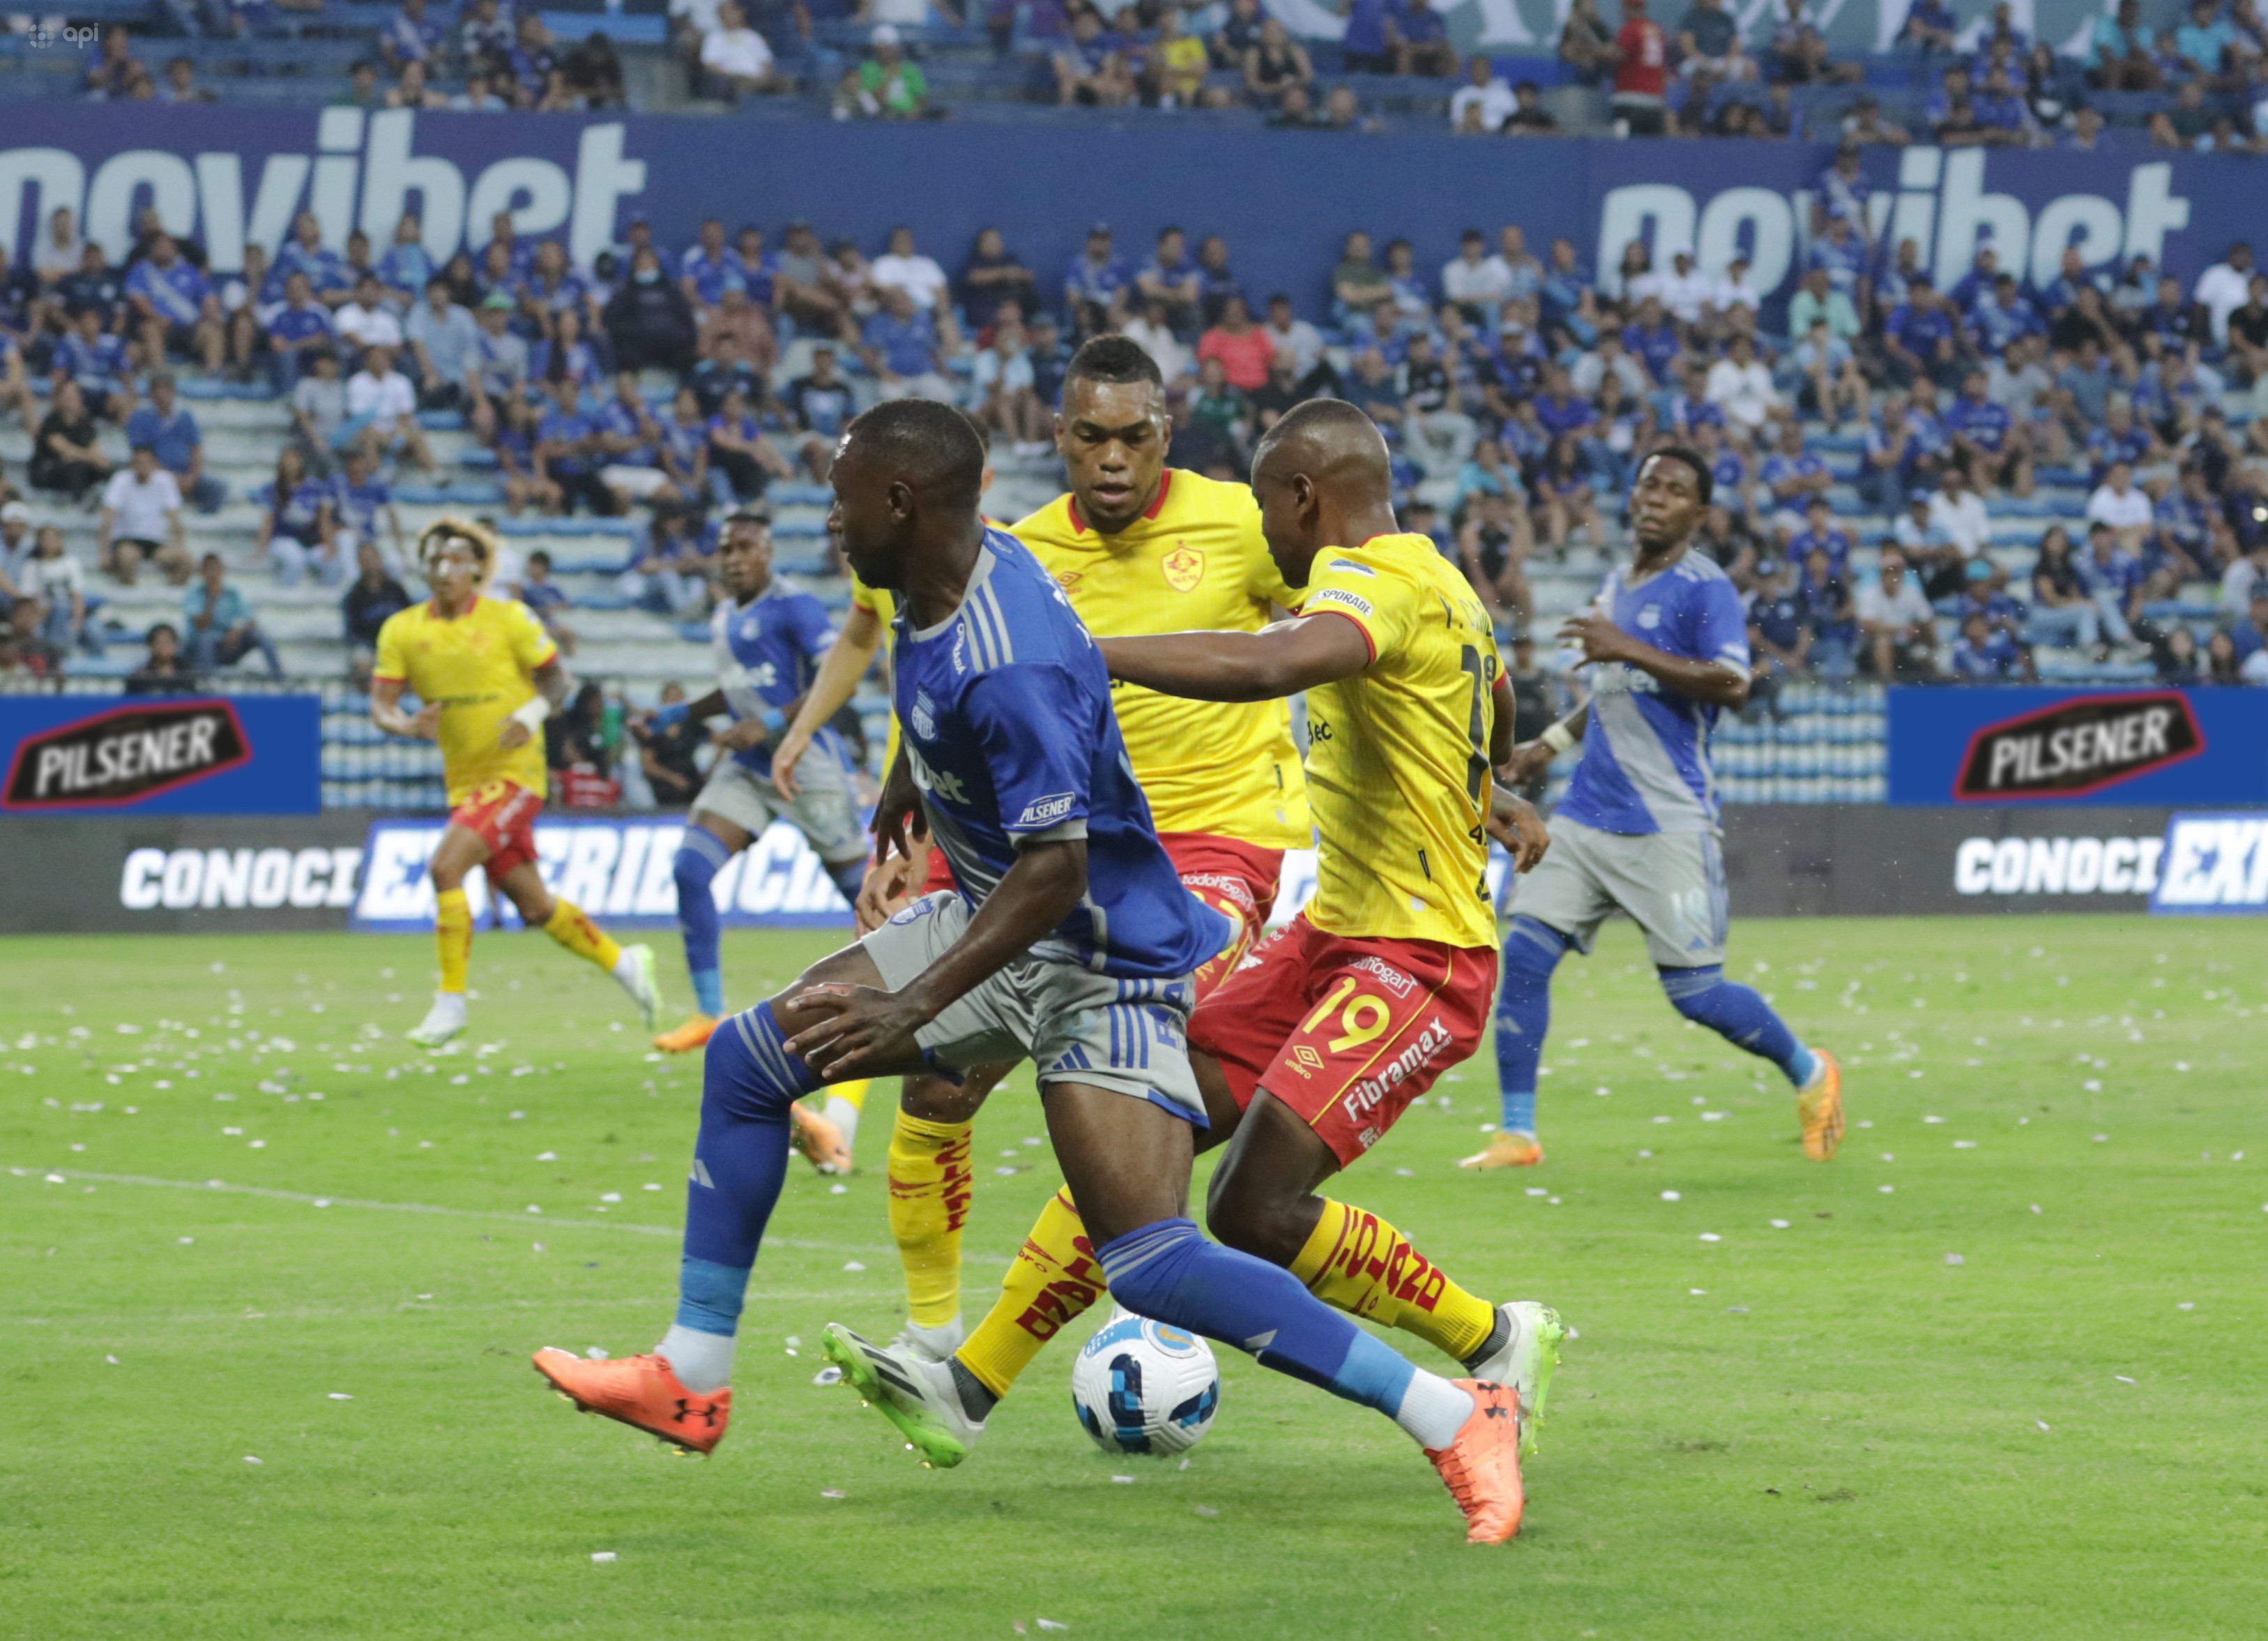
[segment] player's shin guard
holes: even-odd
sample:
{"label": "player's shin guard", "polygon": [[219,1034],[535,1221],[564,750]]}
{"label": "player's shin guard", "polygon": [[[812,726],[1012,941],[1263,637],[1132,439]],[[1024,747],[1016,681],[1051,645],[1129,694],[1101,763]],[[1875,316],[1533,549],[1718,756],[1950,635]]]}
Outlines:
{"label": "player's shin guard", "polygon": [[1455,1283],[1426,1260],[1392,1224],[1361,1209],[1325,1199],[1317,1228],[1289,1268],[1317,1297],[1340,1311],[1419,1336],[1461,1364],[1476,1356],[1488,1341],[1496,1322],[1495,1308]]}
{"label": "player's shin guard", "polygon": [[1101,1267],[1068,1190],[1059,1190],[1043,1209],[1003,1280],[1001,1295],[956,1356],[996,1397],[1002,1396],[1050,1339],[1096,1302],[1108,1288]]}
{"label": "player's shin guard", "polygon": [[714,1018],[724,1015],[720,957],[720,920],[713,895],[713,879],[732,855],[724,840],[701,826],[688,826],[682,834],[674,863],[679,923],[688,971],[700,1011]]}
{"label": "player's shin guard", "polygon": [[1310,1295],[1291,1273],[1250,1255],[1206,1241],[1192,1221],[1179,1217],[1159,1221],[1116,1239],[1096,1251],[1115,1298],[1132,1311],[1253,1354],[1261,1364],[1392,1416],[1429,1449],[1446,1447],[1474,1408],[1470,1395],[1436,1376],[1421,1372],[1398,1353]]}
{"label": "player's shin guard", "polygon": [[1502,1129],[1533,1135],[1536,1131],[1535,1105],[1539,1062],[1550,1021],[1550,987],[1553,972],[1571,944],[1565,935],[1529,916],[1514,916],[1502,947],[1502,978],[1495,1022],[1495,1049],[1498,1065]]}
{"label": "player's shin guard", "polygon": [[1687,968],[1662,968],[1658,971],[1665,993],[1680,1014],[1719,1033],[1735,1046],[1773,1062],[1800,1089],[1810,1079],[1816,1060],[1758,993],[1748,986],[1725,979],[1720,965]]}
{"label": "player's shin guard", "polygon": [[805,1061],[789,1053],[769,1003],[726,1022],[711,1039],[705,1052],[702,1112],[688,1197],[679,1307],[674,1323],[656,1353],[666,1356],[688,1389],[706,1393],[725,1383],[747,1282],[784,1179],[790,1141],[790,1105],[820,1083]]}
{"label": "player's shin guard", "polygon": [[436,937],[438,962],[438,991],[462,995],[468,989],[469,957],[473,936],[473,921],[465,890],[459,888],[438,891],[436,912]]}
{"label": "player's shin guard", "polygon": [[948,1327],[960,1313],[960,1273],[962,1234],[972,1195],[971,1122],[933,1122],[898,1111],[887,1155],[888,1218],[904,1272],[910,1320],[924,1328]]}
{"label": "player's shin guard", "polygon": [[621,947],[593,923],[587,914],[571,902],[555,897],[553,914],[544,926],[544,932],[568,950],[611,974],[621,958]]}

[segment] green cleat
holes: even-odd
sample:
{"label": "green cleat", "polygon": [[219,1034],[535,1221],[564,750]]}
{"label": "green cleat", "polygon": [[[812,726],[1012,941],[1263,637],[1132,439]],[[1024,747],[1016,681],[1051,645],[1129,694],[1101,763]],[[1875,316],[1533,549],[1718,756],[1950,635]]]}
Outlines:
{"label": "green cleat", "polygon": [[1506,1344],[1484,1359],[1464,1364],[1475,1379],[1511,1386],[1518,1390],[1521,1455],[1533,1456],[1559,1355],[1558,1347],[1572,1334],[1555,1310],[1538,1302],[1521,1301],[1498,1307],[1509,1330]]}
{"label": "green cleat", "polygon": [[983,1429],[983,1421],[970,1418],[963,1408],[949,1362],[928,1361],[913,1353],[872,1342],[840,1324],[828,1324],[822,1340],[822,1355],[843,1371],[844,1380],[897,1428],[929,1467],[951,1468],[966,1459]]}

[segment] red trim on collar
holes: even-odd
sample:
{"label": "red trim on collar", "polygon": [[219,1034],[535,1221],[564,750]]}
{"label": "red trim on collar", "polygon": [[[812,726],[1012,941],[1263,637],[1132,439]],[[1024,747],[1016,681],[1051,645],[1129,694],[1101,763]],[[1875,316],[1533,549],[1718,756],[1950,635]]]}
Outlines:
{"label": "red trim on collar", "polygon": [[[1174,469],[1162,469],[1158,493],[1152,503],[1141,515],[1143,520],[1154,521],[1160,514],[1169,494]],[[1080,513],[1075,493],[1070,495],[1067,501],[1069,519],[1075,534],[1085,534],[1090,528]]]}

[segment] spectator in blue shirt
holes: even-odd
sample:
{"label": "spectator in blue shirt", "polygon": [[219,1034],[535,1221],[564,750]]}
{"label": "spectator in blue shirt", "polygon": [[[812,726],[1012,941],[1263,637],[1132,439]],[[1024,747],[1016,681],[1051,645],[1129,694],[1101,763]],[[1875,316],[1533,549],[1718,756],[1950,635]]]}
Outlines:
{"label": "spectator in blue shirt", "polygon": [[332,345],[333,326],[328,310],[314,300],[310,279],[304,271],[293,271],[284,282],[284,304],[270,319],[266,328],[270,356],[273,387],[278,396],[288,396],[296,384],[310,351]]}
{"label": "spectator in blue shirt", "polygon": [[192,414],[179,403],[173,377],[162,372],[149,379],[151,402],[135,410],[128,418],[125,432],[129,447],[148,445],[153,451],[160,466],[173,473],[186,501],[203,514],[216,511],[226,497],[226,485],[205,473],[201,432]]}
{"label": "spectator in blue shirt", "polygon": [[2231,72],[2230,54],[2239,42],[2238,30],[2220,13],[2220,0],[2191,0],[2187,21],[2174,31],[2174,55],[2183,70],[2212,90],[2240,90],[2244,78],[2240,66]]}
{"label": "spectator in blue shirt", "polygon": [[1912,0],[1897,35],[1896,43],[1925,52],[1952,53],[1955,48],[1955,38],[1962,25],[1947,0]]}
{"label": "spectator in blue shirt", "polygon": [[915,307],[909,295],[900,287],[886,290],[882,310],[865,322],[860,351],[869,369],[880,378],[880,395],[885,399],[911,397],[951,401],[953,394],[939,357],[939,333],[933,315]]}
{"label": "spectator in blue shirt", "polygon": [[1759,477],[1772,493],[1776,506],[1791,510],[1806,507],[1815,498],[1822,500],[1833,478],[1822,458],[1806,450],[1801,425],[1793,417],[1781,423],[1775,449],[1764,462]]}
{"label": "spectator in blue shirt", "polygon": [[2035,483],[2029,429],[2015,422],[2007,409],[1988,398],[1986,373],[1971,369],[1964,378],[1961,392],[1946,411],[1942,421],[1952,440],[1952,458],[1964,469],[1971,485],[1982,493],[2000,487],[2021,498],[2031,494]]}
{"label": "spectator in blue shirt", "polygon": [[2007,70],[1997,64],[1987,72],[1983,84],[1971,99],[1978,126],[1984,130],[1986,145],[2022,145],[2028,141],[2031,122],[2026,105],[2015,92]]}
{"label": "spectator in blue shirt", "polygon": [[1181,226],[1170,225],[1160,232],[1153,252],[1137,275],[1136,285],[1143,299],[1161,304],[1173,331],[1185,342],[1193,340],[1201,329],[1204,281],[1197,266],[1188,254],[1185,232]]}
{"label": "spectator in blue shirt", "polygon": [[1956,681],[1966,683],[1986,683],[2035,680],[2030,656],[2007,632],[1996,632],[1982,613],[1970,613],[1962,621],[1962,635],[1948,653],[1948,666]]}
{"label": "spectator in blue shirt", "polygon": [[100,311],[89,307],[77,313],[72,329],[55,345],[49,363],[52,372],[77,384],[88,410],[114,422],[123,422],[134,403],[131,362],[124,337],[104,329]]}
{"label": "spectator in blue shirt", "polygon": [[366,684],[373,665],[378,634],[387,620],[414,602],[391,573],[376,545],[366,542],[357,552],[359,575],[342,598],[342,633],[350,648],[350,673],[357,684]]}
{"label": "spectator in blue shirt", "polygon": [[1659,298],[1650,292],[1641,298],[1631,322],[1622,331],[1624,350],[1644,363],[1656,388],[1668,389],[1676,381],[1674,368],[1683,347],[1675,324],[1663,314]]}
{"label": "spectator in blue shirt", "polygon": [[342,561],[336,557],[332,534],[330,485],[309,476],[306,462],[298,446],[287,444],[279,451],[273,480],[254,491],[248,499],[264,509],[257,534],[255,561],[271,565],[278,586],[294,588],[312,568],[323,584],[335,584],[343,575]]}
{"label": "spectator in blue shirt", "polygon": [[1084,248],[1067,267],[1064,286],[1066,315],[1076,335],[1081,336],[1122,328],[1127,316],[1130,283],[1123,268],[1113,252],[1113,235],[1107,224],[1097,223],[1088,230]]}
{"label": "spectator in blue shirt", "polygon": [[2102,89],[2117,91],[2154,91],[2161,85],[2162,75],[2155,58],[2156,38],[2153,30],[2142,24],[2139,0],[2120,0],[2114,15],[2096,19],[2091,37],[2090,82]]}
{"label": "spectator in blue shirt", "polygon": [[1595,334],[1595,326],[1591,322],[1596,300],[1590,276],[1580,261],[1572,240],[1562,237],[1554,240],[1541,290],[1541,321],[1546,335],[1557,329],[1565,329],[1586,346]]}
{"label": "spectator in blue shirt", "polygon": [[548,384],[552,401],[535,429],[534,455],[540,474],[557,488],[563,509],[571,513],[578,499],[586,503],[595,514],[610,514],[615,506],[614,497],[599,479],[594,428],[579,410],[579,388],[563,377]]}
{"label": "spectator in blue shirt", "polygon": [[1804,558],[1796,590],[1811,640],[1808,657],[1825,678],[1837,681],[1847,680],[1854,673],[1858,629],[1854,603],[1845,572],[1837,570],[1824,546],[1815,546]]}
{"label": "spectator in blue shirt", "polygon": [[1768,560],[1760,567],[1756,586],[1748,602],[1748,628],[1756,684],[1764,686],[1750,700],[1778,712],[1777,689],[1781,680],[1807,672],[1815,636],[1805,617],[1805,606],[1797,587],[1796,565],[1786,560]]}
{"label": "spectator in blue shirt", "polygon": [[1849,533],[1833,526],[1830,504],[1823,495],[1814,495],[1807,502],[1805,528],[1790,538],[1786,555],[1791,565],[1808,565],[1814,553],[1823,554],[1828,566],[1835,576],[1848,580],[1853,543]]}
{"label": "spectator in blue shirt", "polygon": [[1892,310],[1883,326],[1881,341],[1890,376],[1898,385],[1911,387],[1918,381],[1958,380],[1960,366],[1956,329],[1926,275],[1918,275],[1910,282],[1906,301]]}
{"label": "spectator in blue shirt", "polygon": [[1978,296],[1968,315],[1974,346],[1980,354],[2002,356],[2010,344],[2021,336],[2045,332],[2046,328],[2030,300],[2022,294],[2014,275],[2003,271],[1996,275],[1990,288]]}
{"label": "spectator in blue shirt", "polygon": [[1349,0],[1346,12],[1347,23],[1342,41],[1344,66],[1349,72],[1381,74],[1395,72],[1395,62],[1388,35],[1388,0]]}
{"label": "spectator in blue shirt", "polygon": [[197,359],[207,371],[218,373],[225,355],[225,337],[219,303],[204,275],[180,254],[173,237],[161,232],[151,238],[146,255],[131,266],[125,280],[125,292],[135,315],[146,360],[154,366],[173,353]]}
{"label": "spectator in blue shirt", "polygon": [[1387,13],[1386,26],[1395,73],[1446,78],[1459,74],[1461,66],[1459,55],[1447,36],[1446,19],[1425,0],[1403,0]]}
{"label": "spectator in blue shirt", "polygon": [[428,16],[427,0],[403,0],[398,11],[379,35],[379,47],[390,68],[398,75],[405,63],[415,61],[434,67],[441,55],[445,34],[441,24]]}
{"label": "spectator in blue shirt", "polygon": [[271,677],[281,678],[284,669],[276,648],[257,625],[247,603],[233,588],[226,586],[225,565],[219,554],[208,552],[200,562],[201,583],[190,588],[184,598],[185,646],[192,669],[203,674],[234,663],[255,650],[263,657]]}
{"label": "spectator in blue shirt", "polygon": [[263,302],[288,299],[288,282],[295,273],[306,277],[312,298],[328,307],[339,307],[352,299],[354,279],[343,258],[321,245],[320,226],[313,212],[302,212],[295,221],[292,238],[276,251],[261,292]]}
{"label": "spectator in blue shirt", "polygon": [[[366,447],[357,445],[349,453],[342,472],[334,476],[330,484],[331,519],[334,526],[336,562],[342,565],[365,543],[378,545],[392,565],[403,562],[403,533],[391,488],[379,475],[377,462]],[[380,540],[381,521],[386,525],[387,539]]]}

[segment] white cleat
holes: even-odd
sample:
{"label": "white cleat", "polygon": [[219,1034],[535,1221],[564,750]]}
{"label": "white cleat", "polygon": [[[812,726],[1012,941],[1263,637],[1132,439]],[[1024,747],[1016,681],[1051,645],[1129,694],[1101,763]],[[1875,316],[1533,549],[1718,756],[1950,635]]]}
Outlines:
{"label": "white cleat", "polygon": [[640,943],[622,948],[613,974],[624,991],[642,1009],[645,1029],[649,1034],[656,1031],[664,1004],[659,989],[656,958],[651,945]]}
{"label": "white cleat", "polygon": [[1498,1306],[1498,1313],[1507,1326],[1506,1342],[1484,1358],[1465,1364],[1471,1378],[1513,1386],[1518,1392],[1521,1424],[1521,1446],[1523,1456],[1533,1454],[1550,1391],[1553,1372],[1559,1362],[1558,1346],[1571,1333],[1555,1310],[1538,1302],[1522,1301]]}
{"label": "white cleat", "polygon": [[970,1418],[963,1407],[950,1364],[929,1361],[911,1352],[875,1344],[839,1324],[828,1324],[821,1341],[823,1356],[843,1370],[844,1382],[895,1425],[928,1467],[944,1468],[958,1466],[968,1455],[984,1429],[983,1421]]}
{"label": "white cleat", "polygon": [[957,1314],[949,1323],[937,1327],[925,1327],[909,1321],[890,1343],[894,1350],[910,1354],[930,1362],[943,1363],[956,1353],[965,1341],[965,1328],[962,1318]]}
{"label": "white cleat", "polygon": [[431,1009],[420,1024],[405,1033],[407,1040],[429,1049],[438,1049],[465,1031],[468,1024],[467,1002],[464,994],[437,992]]}

